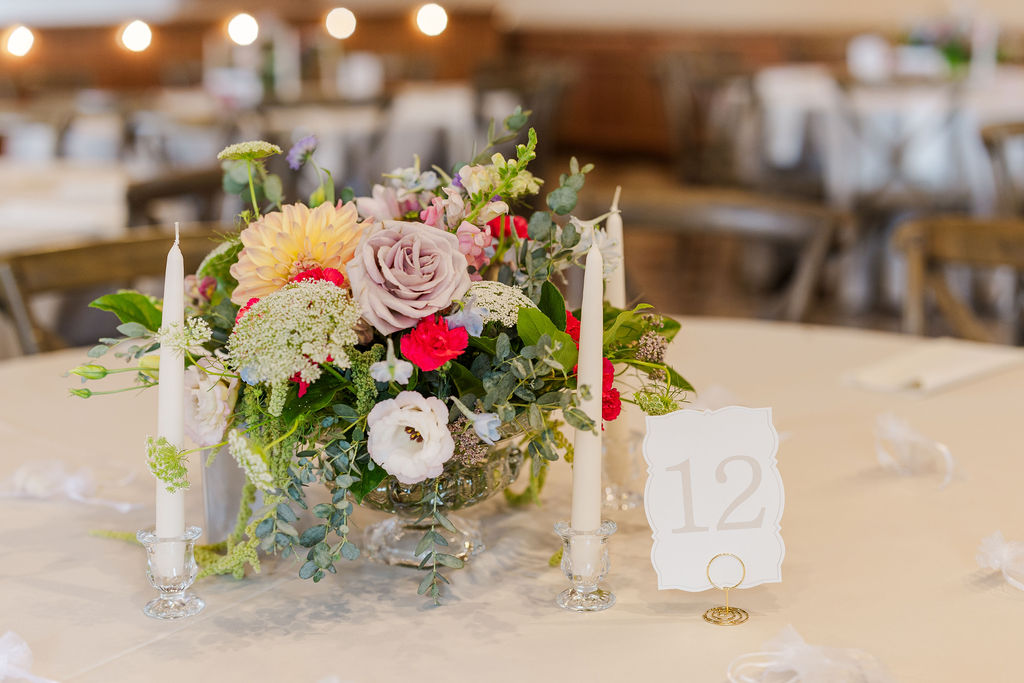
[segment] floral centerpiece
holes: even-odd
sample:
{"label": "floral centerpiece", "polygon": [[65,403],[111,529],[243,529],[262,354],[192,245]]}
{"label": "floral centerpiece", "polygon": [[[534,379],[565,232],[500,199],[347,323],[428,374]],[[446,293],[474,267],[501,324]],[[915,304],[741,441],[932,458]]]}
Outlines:
{"label": "floral centerpiece", "polygon": [[[630,310],[605,309],[605,376],[602,388],[576,385],[579,321],[566,307],[559,286],[564,268],[578,261],[596,239],[611,269],[620,261],[620,249],[592,222],[569,217],[591,165],[581,167],[575,159],[546,196],[546,208],[521,215],[544,183],[527,169],[538,143],[532,129],[512,160],[489,152],[524,129],[528,112],[515,111],[497,139],[492,125],[484,153],[451,173],[414,166],[389,172],[368,197],[354,197],[348,189],[336,199],[331,174],[314,163],[315,139],[302,139],[286,156],[293,170],[311,166],[320,182],[306,203],[284,204],[280,178],[268,172],[265,160],[283,150],[264,141],[235,144],[222,151],[225,189],[246,198],[238,233],[226,236],[186,281],[187,321],[180,329],[159,329],[160,301],[126,290],[100,298],[92,305],[118,315],[122,337],[105,339],[89,353],[96,358],[110,351],[129,361],[129,367],[115,370],[93,362],[72,371],[86,379],[99,379],[113,372],[134,372],[138,384],[149,387],[159,380],[152,353],[162,344],[175,344],[186,356],[186,431],[201,451],[225,447],[247,476],[238,525],[227,541],[197,554],[204,574],[244,575],[246,564],[259,571],[259,551],[297,557],[298,575],[318,581],[340,561],[360,555],[348,524],[354,507],[389,487],[417,487],[414,506],[423,535],[414,551],[425,574],[419,590],[438,599],[443,568],[463,565],[441,532],[456,530],[445,509],[458,492],[446,484],[445,474],[484,460],[494,445],[514,435],[518,457],[528,462],[528,482],[522,494],[505,493],[513,503],[537,501],[549,463],[572,452],[560,428],[601,429],[577,405],[581,393],[602,391],[604,421],[616,419],[623,401],[633,401],[650,414],[673,411],[690,385],[663,361],[665,349],[679,324],[638,307]],[[149,440],[150,470],[171,488],[188,486],[184,452],[161,440]],[[306,488],[318,482],[331,498],[312,507],[313,524],[300,531],[298,509],[307,510]],[[80,387],[79,396],[103,393]]]}

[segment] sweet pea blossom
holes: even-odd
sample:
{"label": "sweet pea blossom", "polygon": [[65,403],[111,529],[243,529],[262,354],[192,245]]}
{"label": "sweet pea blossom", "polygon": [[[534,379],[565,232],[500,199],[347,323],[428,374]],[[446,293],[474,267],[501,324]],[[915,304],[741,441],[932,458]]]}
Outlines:
{"label": "sweet pea blossom", "polygon": [[458,311],[444,318],[448,324],[449,329],[453,329],[461,327],[465,328],[470,336],[478,337],[482,335],[484,322],[485,317],[489,315],[489,311],[484,307],[476,305],[476,296],[470,296],[462,305]]}
{"label": "sweet pea blossom", "polygon": [[465,255],[468,265],[474,269],[470,276],[473,281],[483,280],[480,274],[481,269],[488,264],[494,253],[494,249],[492,245],[492,234],[468,222],[463,222],[456,231],[459,251]]}
{"label": "sweet pea blossom", "polygon": [[389,474],[395,476],[402,484],[414,484],[440,475],[443,471],[443,465],[454,455],[454,440],[447,426],[448,411],[442,401],[435,397],[424,397],[419,392],[403,391],[394,398],[383,401],[375,405],[367,417],[368,433],[367,447],[371,458]]}
{"label": "sweet pea blossom", "polygon": [[411,377],[414,367],[410,362],[396,357],[392,338],[388,337],[387,342],[387,352],[385,360],[374,363],[369,367],[369,374],[375,380],[381,382],[389,382],[393,381],[403,385],[407,384]]}

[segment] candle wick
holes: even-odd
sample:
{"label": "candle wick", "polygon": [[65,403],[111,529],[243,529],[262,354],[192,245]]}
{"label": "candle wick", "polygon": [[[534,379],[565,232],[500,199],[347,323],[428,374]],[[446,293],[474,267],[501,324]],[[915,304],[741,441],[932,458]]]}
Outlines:
{"label": "candle wick", "polygon": [[620,197],[621,189],[621,185],[617,185],[615,191],[611,208],[611,212],[618,212],[618,205]]}
{"label": "candle wick", "polygon": [[174,245],[178,245],[179,243],[180,236],[179,231],[179,222],[175,222],[175,236]]}

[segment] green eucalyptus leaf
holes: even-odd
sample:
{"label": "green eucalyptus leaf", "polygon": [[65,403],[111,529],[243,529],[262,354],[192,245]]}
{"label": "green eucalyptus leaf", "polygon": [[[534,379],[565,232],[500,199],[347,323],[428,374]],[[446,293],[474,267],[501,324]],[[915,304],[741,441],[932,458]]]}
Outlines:
{"label": "green eucalyptus leaf", "polygon": [[299,571],[299,577],[303,579],[309,579],[320,569],[314,561],[310,560],[303,564]]}
{"label": "green eucalyptus leaf", "polygon": [[290,506],[283,502],[281,502],[276,506],[276,511],[278,518],[286,522],[293,523],[297,521],[297,516]]}
{"label": "green eucalyptus leaf", "polygon": [[559,215],[567,215],[575,208],[578,199],[576,191],[570,187],[562,186],[549,193],[546,198],[547,204],[552,211]]}
{"label": "green eucalyptus leaf", "polygon": [[550,235],[553,222],[548,212],[537,211],[533,214],[528,222],[528,237],[532,240],[544,241],[548,239]]}
{"label": "green eucalyptus leaf", "polygon": [[307,529],[300,535],[300,544],[304,547],[311,547],[325,539],[327,532],[327,526],[320,524]]}
{"label": "green eucalyptus leaf", "polygon": [[444,553],[436,553],[435,558],[437,562],[451,568],[459,569],[464,567],[464,561],[461,559],[453,555]]}
{"label": "green eucalyptus leaf", "polygon": [[360,552],[357,546],[350,542],[345,541],[340,550],[342,557],[350,561],[354,561],[360,556]]}
{"label": "green eucalyptus leaf", "polygon": [[257,526],[255,530],[255,536],[258,538],[266,538],[273,532],[275,523],[274,518],[268,518],[261,521]]}
{"label": "green eucalyptus leaf", "polygon": [[86,355],[92,358],[98,358],[102,356],[109,351],[110,347],[104,344],[98,344],[89,349]]}
{"label": "green eucalyptus leaf", "polygon": [[571,222],[562,228],[561,241],[562,246],[569,250],[574,247],[580,242],[580,236],[575,226]]}

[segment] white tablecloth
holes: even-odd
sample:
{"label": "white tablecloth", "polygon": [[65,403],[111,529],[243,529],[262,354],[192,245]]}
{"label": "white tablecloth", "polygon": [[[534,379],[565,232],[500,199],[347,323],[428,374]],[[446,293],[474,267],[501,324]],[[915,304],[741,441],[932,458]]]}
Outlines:
{"label": "white tablecloth", "polygon": [[[784,168],[796,164],[806,143],[813,145],[821,157],[827,196],[833,204],[846,207],[859,197],[882,190],[891,180],[889,151],[896,146],[904,147],[899,171],[921,193],[938,197],[954,192],[968,195],[973,209],[981,214],[995,209],[994,174],[980,138],[980,128],[990,124],[1024,120],[1024,70],[1014,67],[1001,67],[989,79],[963,82],[956,91],[950,84],[852,85],[844,94],[826,68],[814,65],[786,65],[761,71],[755,81],[764,116],[765,152],[771,164]],[[1024,179],[1024,154],[1010,154],[1014,170]]]}
{"label": "white tablecloth", "polygon": [[129,173],[125,167],[112,163],[62,162],[25,162],[0,160],[0,188],[4,189],[0,201],[0,252],[32,247],[82,238],[114,236],[123,232],[127,223],[126,189],[129,182]]}
{"label": "white tablecloth", "polygon": [[[28,460],[55,458],[116,476],[135,471],[135,483],[105,494],[146,504],[129,515],[65,502],[0,500],[0,630],[13,629],[33,647],[36,674],[74,682],[210,680],[316,682],[333,675],[342,681],[397,681],[446,676],[489,681],[723,681],[728,663],[791,624],[812,644],[860,648],[882,659],[898,681],[1016,681],[1024,595],[975,565],[974,554],[981,539],[999,528],[1011,539],[1024,540],[1022,508],[1024,365],[927,397],[871,393],[841,384],[844,372],[923,343],[911,337],[784,324],[686,319],[669,357],[698,388],[719,385],[749,406],[773,406],[776,425],[784,437],[778,458],[786,489],[784,582],[733,593],[733,603],[750,610],[750,622],[731,629],[707,625],[699,615],[722,596],[658,590],[649,560],[650,534],[641,511],[612,514],[620,530],[611,540],[611,583],[619,602],[608,612],[585,615],[563,612],[552,602],[567,580],[545,562],[557,545],[551,523],[569,515],[568,478],[564,462],[555,468],[540,508],[511,509],[493,500],[468,513],[481,519],[489,549],[466,569],[452,573],[453,585],[439,609],[415,595],[417,572],[356,561],[318,584],[299,580],[291,560],[241,582],[225,577],[201,581],[195,588],[208,604],[200,617],[165,624],[142,616],[141,606],[155,594],[146,581],[141,547],[86,535],[94,528],[133,530],[153,523],[152,479],[143,473],[142,439],[155,428],[155,392],[74,400],[65,391],[76,383],[59,373],[85,359],[81,350],[0,363],[0,479]],[[924,433],[947,444],[959,464],[960,476],[941,492],[934,481],[899,477],[877,467],[872,432],[875,415],[891,410]],[[188,493],[189,521],[201,520],[199,489]]]}

